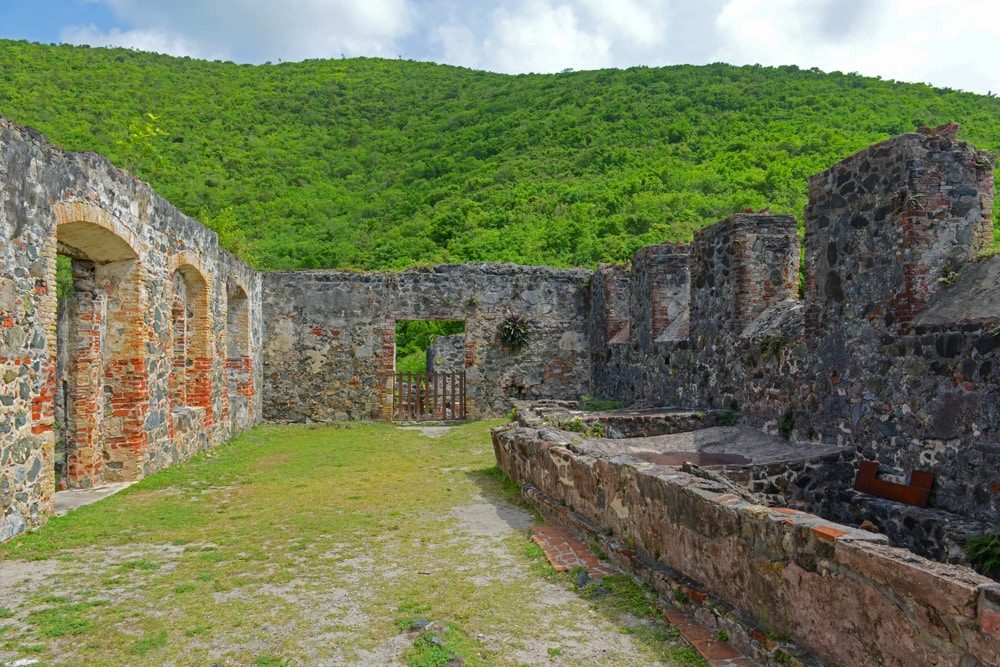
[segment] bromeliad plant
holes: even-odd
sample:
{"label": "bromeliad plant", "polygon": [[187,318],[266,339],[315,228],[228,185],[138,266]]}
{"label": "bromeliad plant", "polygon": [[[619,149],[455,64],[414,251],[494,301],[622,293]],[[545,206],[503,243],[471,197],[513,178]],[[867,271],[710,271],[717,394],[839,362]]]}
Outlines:
{"label": "bromeliad plant", "polygon": [[529,344],[531,337],[531,325],[525,316],[518,314],[511,314],[506,317],[501,324],[498,333],[498,338],[502,347],[511,351],[517,351],[522,349]]}

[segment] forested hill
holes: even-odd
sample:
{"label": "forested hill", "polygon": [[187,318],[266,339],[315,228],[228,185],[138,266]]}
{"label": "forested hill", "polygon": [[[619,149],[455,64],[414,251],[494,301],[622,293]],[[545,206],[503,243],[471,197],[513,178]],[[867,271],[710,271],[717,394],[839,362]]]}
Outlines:
{"label": "forested hill", "polygon": [[[802,216],[807,177],[873,142],[926,125],[960,122],[960,138],[986,149],[1000,149],[1000,100],[943,89],[791,67],[678,66],[511,76],[426,63],[372,59],[319,60],[258,66],[194,60],[116,49],[40,45],[0,40],[0,113],[18,123],[35,127],[65,149],[98,151],[135,171],[178,207],[218,229],[221,238],[262,268],[401,268],[412,264],[495,260],[563,266],[627,260],[640,245],[690,239],[693,230],[748,207]],[[161,155],[138,160],[137,151],[147,144]]]}

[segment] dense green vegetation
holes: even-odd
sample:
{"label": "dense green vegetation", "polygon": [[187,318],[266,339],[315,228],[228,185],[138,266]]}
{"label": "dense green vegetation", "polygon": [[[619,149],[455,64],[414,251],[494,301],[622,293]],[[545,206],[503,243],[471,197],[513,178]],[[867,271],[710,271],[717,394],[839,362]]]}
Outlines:
{"label": "dense green vegetation", "polygon": [[806,178],[871,143],[925,125],[960,122],[960,138],[986,149],[1000,149],[1000,100],[944,89],[799,68],[734,67],[722,64],[510,76],[426,63],[369,59],[320,60],[259,66],[201,61],[132,51],[0,41],[0,114],[36,128],[67,149],[102,151],[120,165],[131,164],[170,201],[216,228],[224,242],[263,268],[401,268],[415,263],[499,260],[567,266],[626,260],[640,245],[690,238],[694,230],[747,207],[801,215],[806,198]]}
{"label": "dense green vegetation", "polygon": [[426,373],[426,352],[433,340],[439,336],[447,336],[465,332],[465,321],[459,321],[397,320],[396,325],[396,372]]}

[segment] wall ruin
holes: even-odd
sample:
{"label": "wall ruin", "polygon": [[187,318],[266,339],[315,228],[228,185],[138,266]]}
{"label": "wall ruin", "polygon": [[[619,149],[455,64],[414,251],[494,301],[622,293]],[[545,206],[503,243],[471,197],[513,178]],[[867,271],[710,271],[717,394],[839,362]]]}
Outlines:
{"label": "wall ruin", "polygon": [[426,373],[458,373],[464,371],[465,363],[465,333],[445,336],[438,336],[431,343],[426,352]]}
{"label": "wall ruin", "polygon": [[[360,273],[333,271],[275,272],[264,274],[264,315],[269,327],[262,358],[266,385],[263,410],[264,419],[298,420],[391,419],[396,320],[464,320],[467,413],[470,418],[497,416],[509,411],[512,399],[577,397],[589,389],[586,327],[588,271],[525,267],[507,264],[437,266],[394,273]],[[522,315],[531,323],[530,343],[524,350],[504,350],[496,336],[501,323],[507,315]]]}
{"label": "wall ruin", "polygon": [[[0,279],[0,541],[41,524],[53,510],[56,438],[65,440],[64,482],[71,488],[88,488],[108,481],[134,481],[228,439],[234,433],[260,421],[261,278],[255,271],[219,247],[216,235],[157,196],[151,188],[94,153],[66,153],[33,131],[0,118],[0,228],[3,239]],[[71,293],[59,304],[57,297],[57,255],[68,257],[72,267]]]}
{"label": "wall ruin", "polygon": [[[986,155],[942,132],[907,134],[876,144],[810,179],[810,199],[805,218],[804,295],[798,299],[799,240],[792,217],[744,213],[698,231],[690,246],[663,245],[645,249],[629,272],[618,266],[603,266],[596,272],[588,332],[591,342],[594,394],[626,403],[728,409],[752,426],[790,438],[855,446],[860,459],[875,460],[902,478],[918,468],[936,475],[932,499],[936,508],[992,526],[1000,522],[1000,379],[995,372],[1000,341],[1000,306],[995,280],[1000,270],[1000,256],[981,258],[981,251],[992,247],[993,168]],[[673,263],[659,261],[660,280],[688,284],[685,332],[652,339],[634,331],[647,326],[645,314],[619,323],[624,301],[649,298],[648,256],[652,253],[675,258]],[[855,523],[874,517],[849,491],[856,467],[847,465],[818,476],[810,472],[791,482],[788,497],[801,508]],[[923,545],[933,557],[955,556],[952,552]],[[624,337],[607,338],[612,329],[633,330]],[[903,528],[893,537],[906,541]]]}
{"label": "wall ruin", "polygon": [[[1000,585],[966,568],[933,562],[886,544],[887,538],[792,509],[766,507],[746,500],[719,483],[627,454],[602,456],[583,453],[573,440],[578,434],[557,431],[537,412],[519,409],[517,422],[492,431],[499,468],[522,485],[522,495],[552,521],[556,521],[587,542],[598,544],[611,560],[655,588],[664,599],[678,601],[706,627],[725,633],[734,646],[766,664],[819,664],[906,667],[913,665],[979,666],[1000,664]],[[804,648],[809,651],[802,662],[788,658]]]}

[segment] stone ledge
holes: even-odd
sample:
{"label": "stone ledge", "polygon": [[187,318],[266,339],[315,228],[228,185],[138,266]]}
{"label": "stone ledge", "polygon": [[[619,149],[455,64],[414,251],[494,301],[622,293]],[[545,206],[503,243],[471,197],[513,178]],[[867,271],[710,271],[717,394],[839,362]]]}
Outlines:
{"label": "stone ledge", "polygon": [[[883,665],[1000,663],[1000,591],[995,583],[966,568],[932,562],[888,545],[885,537],[830,522],[814,515],[785,508],[770,508],[750,503],[717,483],[626,456],[605,458],[580,455],[539,438],[539,431],[528,428],[499,428],[493,430],[494,446],[501,469],[524,487],[524,495],[548,517],[584,539],[595,538],[614,563],[648,582],[668,598],[680,590],[685,599],[732,611],[741,632],[725,630],[731,637],[744,636],[748,652],[756,636],[785,635],[833,665],[860,665],[877,652]],[[769,654],[758,640],[754,655],[767,660]]]}

